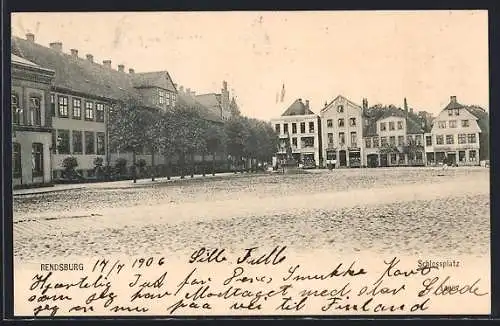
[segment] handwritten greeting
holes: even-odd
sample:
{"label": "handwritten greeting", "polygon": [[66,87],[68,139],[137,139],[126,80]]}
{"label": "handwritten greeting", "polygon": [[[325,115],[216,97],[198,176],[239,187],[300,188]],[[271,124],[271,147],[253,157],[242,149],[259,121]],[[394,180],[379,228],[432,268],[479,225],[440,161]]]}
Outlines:
{"label": "handwritten greeting", "polygon": [[278,315],[290,314],[311,315],[362,314],[419,314],[452,313],[459,303],[467,311],[464,301],[473,304],[486,314],[489,309],[489,281],[471,273],[461,273],[460,268],[440,268],[439,264],[426,264],[396,257],[373,259],[369,262],[361,259],[340,261],[323,256],[312,256],[307,259],[296,258],[284,245],[269,249],[256,247],[230,252],[224,248],[201,248],[182,258],[171,258],[167,255],[138,257],[133,259],[97,258],[86,264],[79,263],[80,268],[57,268],[57,264],[40,264],[38,270],[25,274],[26,279],[17,286],[15,300],[23,315],[41,316],[100,315]]}

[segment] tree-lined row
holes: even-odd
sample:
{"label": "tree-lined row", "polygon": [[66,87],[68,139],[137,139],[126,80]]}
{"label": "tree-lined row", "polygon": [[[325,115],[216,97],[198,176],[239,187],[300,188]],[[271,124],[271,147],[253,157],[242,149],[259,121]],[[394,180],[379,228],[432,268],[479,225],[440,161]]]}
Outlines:
{"label": "tree-lined row", "polygon": [[[245,159],[261,163],[269,161],[274,154],[277,144],[277,137],[271,125],[263,121],[242,116],[238,114],[223,123],[210,121],[201,115],[205,108],[199,107],[197,103],[187,103],[180,98],[174,110],[165,112],[148,109],[140,106],[138,102],[133,99],[128,99],[121,105],[114,107],[109,114],[109,142],[111,152],[121,151],[132,152],[133,158],[132,166],[136,166],[136,155],[146,148],[152,153],[152,180],[155,176],[155,152],[164,156],[167,167],[167,179],[172,175],[172,164],[174,159],[180,170],[181,179],[188,171],[193,177],[195,166],[195,155],[201,155],[204,168],[206,156],[211,156],[212,162],[211,174],[215,174],[216,156],[222,154],[229,159],[232,166],[236,169],[241,168],[241,162]],[[136,177],[134,172],[134,183]]]}

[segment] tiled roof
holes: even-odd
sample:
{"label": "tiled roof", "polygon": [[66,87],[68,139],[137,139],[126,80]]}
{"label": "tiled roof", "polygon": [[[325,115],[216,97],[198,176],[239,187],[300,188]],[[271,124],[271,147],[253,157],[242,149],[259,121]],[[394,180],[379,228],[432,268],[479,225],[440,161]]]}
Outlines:
{"label": "tiled roof", "polygon": [[482,133],[489,133],[489,114],[482,108],[481,107],[472,105],[473,106],[465,106],[464,108],[478,119],[477,121]]}
{"label": "tiled roof", "polygon": [[193,108],[197,110],[200,115],[203,119],[215,122],[222,122],[222,119],[220,115],[215,113],[209,108],[208,108],[202,104],[195,98],[182,92],[178,92],[178,99],[179,103],[186,105]]}
{"label": "tiled roof", "polygon": [[283,116],[307,115],[315,114],[299,99],[296,99],[290,106],[282,115]]}
{"label": "tiled roof", "polygon": [[377,136],[377,121],[386,118],[393,116],[401,117],[406,119],[406,128],[407,134],[417,134],[424,133],[424,131],[421,118],[417,115],[409,111],[407,118],[406,113],[403,109],[393,106],[386,107],[378,106],[375,107],[369,108],[363,111],[365,121],[369,121],[363,126],[363,137]]}
{"label": "tiled roof", "polygon": [[15,63],[23,65],[28,66],[39,68],[40,68],[40,66],[19,56],[14,54],[11,54],[11,60],[14,64]]}
{"label": "tiled roof", "polygon": [[176,90],[172,80],[168,72],[166,71],[157,71],[159,72],[154,72],[136,73],[129,75],[132,79],[133,87],[156,87],[165,89],[176,93]]}
{"label": "tiled roof", "polygon": [[207,93],[209,94],[204,94],[196,95],[196,100],[203,105],[209,107],[213,107],[218,106],[220,105],[220,101],[217,96],[219,94],[211,93]]}

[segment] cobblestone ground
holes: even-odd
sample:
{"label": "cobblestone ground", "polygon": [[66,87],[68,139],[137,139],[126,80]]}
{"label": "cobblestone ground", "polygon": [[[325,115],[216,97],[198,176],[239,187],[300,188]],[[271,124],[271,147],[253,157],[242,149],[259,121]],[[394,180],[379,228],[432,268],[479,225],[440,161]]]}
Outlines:
{"label": "cobblestone ground", "polygon": [[236,248],[258,245],[264,246],[283,245],[299,249],[331,249],[345,254],[366,250],[384,253],[403,252],[407,254],[464,254],[480,256],[489,255],[490,210],[489,199],[489,170],[482,168],[458,168],[445,171],[429,168],[402,168],[398,169],[356,169],[312,172],[294,175],[242,175],[210,180],[187,180],[175,183],[119,188],[104,188],[71,190],[60,192],[14,197],[14,252],[16,259],[23,261],[41,260],[52,257],[123,254],[136,255],[146,253],[183,253],[202,246]]}

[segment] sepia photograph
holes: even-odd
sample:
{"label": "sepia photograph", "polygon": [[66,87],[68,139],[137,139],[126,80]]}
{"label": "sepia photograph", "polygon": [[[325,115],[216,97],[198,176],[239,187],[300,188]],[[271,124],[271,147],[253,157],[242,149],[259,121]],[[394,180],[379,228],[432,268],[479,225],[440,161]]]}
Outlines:
{"label": "sepia photograph", "polygon": [[43,12],[11,13],[11,81],[14,313],[15,317],[51,316],[360,315],[485,315],[490,314],[490,173],[488,12],[484,10],[425,10],[417,11]]}

